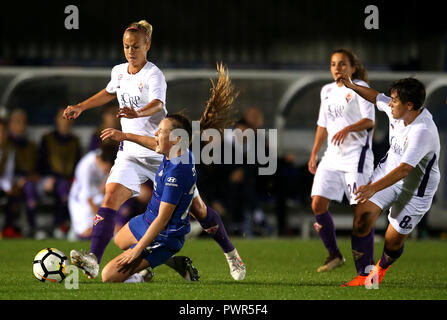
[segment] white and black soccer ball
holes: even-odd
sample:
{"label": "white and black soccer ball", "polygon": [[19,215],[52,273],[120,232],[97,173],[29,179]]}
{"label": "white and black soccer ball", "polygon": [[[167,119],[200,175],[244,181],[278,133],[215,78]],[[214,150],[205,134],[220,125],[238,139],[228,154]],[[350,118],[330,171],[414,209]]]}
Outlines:
{"label": "white and black soccer ball", "polygon": [[44,282],[60,282],[64,279],[66,275],[66,271],[68,264],[67,256],[61,251],[57,249],[53,248],[45,248],[37,253],[34,259],[33,266],[33,271],[34,275],[39,281]]}

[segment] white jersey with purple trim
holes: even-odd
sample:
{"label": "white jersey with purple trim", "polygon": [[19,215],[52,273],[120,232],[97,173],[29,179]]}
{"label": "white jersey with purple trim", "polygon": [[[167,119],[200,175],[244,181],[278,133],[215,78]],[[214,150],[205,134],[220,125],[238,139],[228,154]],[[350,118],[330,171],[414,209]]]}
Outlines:
{"label": "white jersey with purple trim", "polygon": [[[131,119],[121,118],[121,127],[123,132],[146,136],[154,136],[160,122],[164,119],[167,114],[166,104],[166,90],[167,86],[164,75],[160,69],[151,62],[147,62],[143,68],[135,74],[128,74],[128,68],[129,64],[125,63],[115,66],[111,72],[111,79],[106,88],[106,92],[117,95],[117,99],[121,108],[126,106],[134,108],[136,110],[140,109],[155,99],[160,100],[163,104],[163,110],[151,116]],[[119,151],[135,157],[145,157],[149,156],[156,157],[161,157],[156,152],[130,141],[124,141]]]}
{"label": "white jersey with purple trim", "polygon": [[[338,171],[362,173],[372,172],[373,168],[372,138],[373,134],[373,129],[359,131],[349,133],[343,143],[339,145],[331,143],[333,136],[342,129],[359,121],[365,118],[375,121],[375,114],[374,105],[361,97],[354,91],[344,86],[339,87],[335,82],[323,86],[321,93],[321,103],[317,125],[326,128],[328,133],[327,144],[327,148],[319,165],[324,168]],[[352,81],[360,86],[369,86],[366,82],[359,80]]]}
{"label": "white jersey with purple trim", "polygon": [[412,123],[405,125],[403,120],[396,119],[392,116],[389,104],[391,99],[383,94],[379,94],[376,99],[377,108],[387,114],[389,118],[389,140],[390,148],[387,153],[379,163],[377,170],[381,170],[384,176],[403,163],[409,164],[414,168],[407,177],[397,182],[396,185],[406,191],[419,197],[428,196],[433,196],[437,189],[440,179],[440,174],[438,163],[440,152],[440,142],[438,130],[431,114],[425,107],[422,111]]}

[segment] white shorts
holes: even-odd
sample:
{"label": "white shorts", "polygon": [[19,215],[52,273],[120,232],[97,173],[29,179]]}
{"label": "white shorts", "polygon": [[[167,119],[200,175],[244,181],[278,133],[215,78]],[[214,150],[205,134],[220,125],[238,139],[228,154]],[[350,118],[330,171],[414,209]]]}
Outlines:
{"label": "white shorts", "polygon": [[[119,151],[117,157],[106,182],[106,185],[110,183],[118,183],[132,191],[132,197],[137,197],[140,193],[140,186],[150,178],[155,183],[155,175],[159,167],[163,160],[163,155],[155,157],[135,157],[127,155]],[[199,195],[197,188],[195,188],[194,197]]]}
{"label": "white shorts", "polygon": [[131,190],[133,198],[140,194],[140,186],[149,179],[155,182],[155,174],[163,160],[163,156],[155,157],[135,157],[127,155],[120,151],[110,172],[106,184],[113,183],[118,183]]}
{"label": "white shorts", "polygon": [[343,195],[345,195],[351,205],[357,204],[354,193],[359,186],[367,184],[371,175],[371,172],[361,173],[354,173],[331,170],[319,167],[316,172],[313,182],[311,196],[319,196],[340,202],[343,200]]}
{"label": "white shorts", "polygon": [[[419,197],[403,190],[399,186],[393,185],[378,192],[372,196],[369,200],[383,210],[389,210],[388,219],[393,228],[400,234],[409,234],[413,230],[423,217],[429,210],[432,204],[433,196],[427,196]],[[378,180],[385,175],[379,171],[374,171],[373,182]]]}
{"label": "white shorts", "polygon": [[80,235],[84,233],[88,229],[93,227],[93,221],[95,214],[92,209],[88,202],[84,201],[77,201],[69,200],[68,202],[69,214],[70,212],[71,225],[76,235]]}

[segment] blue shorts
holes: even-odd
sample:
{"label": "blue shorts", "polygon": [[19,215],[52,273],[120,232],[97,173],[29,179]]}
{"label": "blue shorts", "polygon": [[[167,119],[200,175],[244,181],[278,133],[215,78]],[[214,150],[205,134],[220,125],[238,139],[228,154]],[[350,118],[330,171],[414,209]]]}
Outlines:
{"label": "blue shorts", "polygon": [[[159,234],[154,240],[142,253],[142,257],[149,262],[152,269],[164,263],[171,257],[179,251],[183,246],[185,240],[185,236],[177,237],[172,237],[166,236]],[[151,223],[145,219],[144,214],[140,214],[129,221],[129,227],[132,233],[138,241],[141,239],[149,227]],[[131,246],[134,247],[135,245]]]}

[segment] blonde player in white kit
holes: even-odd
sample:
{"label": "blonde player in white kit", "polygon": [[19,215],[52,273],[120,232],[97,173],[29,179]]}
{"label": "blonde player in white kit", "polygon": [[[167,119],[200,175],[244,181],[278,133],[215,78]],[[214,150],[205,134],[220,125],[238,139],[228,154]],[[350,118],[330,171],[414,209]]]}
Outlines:
{"label": "blonde player in white kit", "polygon": [[[324,86],[321,91],[321,103],[315,140],[308,166],[309,171],[315,175],[311,192],[312,200],[312,210],[316,219],[314,226],[329,253],[325,263],[316,270],[320,272],[327,272],[344,264],[345,259],[338,248],[333,220],[329,210],[329,204],[331,200],[342,202],[344,194],[352,207],[357,204],[354,194],[358,186],[366,184],[373,170],[373,154],[371,148],[375,114],[373,105],[345,86],[341,83],[333,82]],[[354,79],[355,83],[367,86],[367,74],[357,57],[350,51],[346,49],[340,49],[332,52],[330,69],[334,80],[341,74],[346,74]],[[326,139],[327,141],[327,148],[317,168],[317,155]]]}
{"label": "blonde player in white kit", "polygon": [[[159,123],[167,116],[166,103],[166,82],[163,74],[157,66],[147,60],[147,54],[151,45],[152,27],[146,20],[130,24],[123,34],[123,47],[127,62],[116,66],[112,69],[110,82],[107,87],[88,99],[74,106],[69,106],[65,109],[64,116],[68,119],[75,119],[84,111],[88,109],[101,106],[117,98],[120,108],[121,125],[123,132],[154,137]],[[104,200],[94,220],[90,254],[83,254],[75,250],[72,251],[72,261],[84,270],[91,277],[95,278],[99,271],[99,265],[106,247],[113,235],[114,225],[114,218],[118,209],[126,200],[139,194],[140,190],[140,185],[150,179],[154,181],[155,174],[163,158],[160,154],[129,141],[124,141],[121,146],[107,182]],[[235,280],[242,280],[245,276],[245,267],[237,251],[232,244],[228,236],[218,213],[204,203],[197,191],[195,195],[191,209],[192,214],[204,228],[222,248],[229,264],[231,274]]]}
{"label": "blonde player in white kit", "polygon": [[[370,183],[359,187],[356,193],[356,198],[359,202],[354,218],[352,250],[354,254],[357,271],[357,277],[342,286],[352,286],[371,285],[380,283],[389,268],[403,253],[405,240],[430,208],[440,180],[440,174],[438,163],[440,152],[440,142],[438,130],[429,111],[423,105],[426,96],[424,85],[416,79],[412,78],[401,79],[393,83],[391,90],[391,97],[380,94],[373,89],[364,87],[351,83],[349,79],[341,76],[340,81],[361,95],[369,101],[374,102],[379,110],[387,114],[390,122],[389,133],[390,148],[375,169]],[[381,258],[372,271],[368,272],[368,265],[364,257],[373,256],[370,248],[374,245],[372,240],[364,238],[370,231],[379,215],[385,210],[389,210],[388,219],[390,223],[385,234],[385,244]]]}

